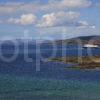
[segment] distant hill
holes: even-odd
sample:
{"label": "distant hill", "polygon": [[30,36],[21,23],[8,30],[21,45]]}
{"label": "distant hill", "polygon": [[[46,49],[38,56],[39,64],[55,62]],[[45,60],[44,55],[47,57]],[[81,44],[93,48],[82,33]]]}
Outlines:
{"label": "distant hill", "polygon": [[22,45],[28,42],[28,44],[32,44],[30,45],[37,44],[42,44],[40,43],[47,44],[53,44],[51,43],[56,42],[56,44],[63,44],[61,43],[67,44],[71,44],[71,45],[75,44],[79,44],[79,42],[80,40],[82,44],[87,44],[87,43],[91,44],[95,44],[100,45],[100,36],[80,36],[82,37],[78,37],[69,39],[65,39],[61,40],[63,39],[59,40],[50,40],[52,41],[48,40],[40,40],[26,39],[21,39],[7,40],[0,40],[0,44],[4,43],[2,44],[5,45],[12,45],[14,41],[14,43],[18,42],[16,43],[20,45],[22,44]]}
{"label": "distant hill", "polygon": [[56,43],[59,44],[63,43],[68,44],[78,44],[80,40],[82,44],[89,44],[87,43],[91,44],[95,44],[100,45],[100,36],[83,36],[79,37],[70,39],[61,40],[57,40]]}

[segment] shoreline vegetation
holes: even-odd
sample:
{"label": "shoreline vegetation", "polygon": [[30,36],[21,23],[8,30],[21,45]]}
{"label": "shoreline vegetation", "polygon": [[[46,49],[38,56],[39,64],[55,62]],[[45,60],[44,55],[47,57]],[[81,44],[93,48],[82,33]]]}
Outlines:
{"label": "shoreline vegetation", "polygon": [[53,58],[49,59],[49,61],[53,61],[62,62],[67,64],[71,64],[76,65],[71,67],[66,67],[67,70],[67,68],[72,69],[99,69],[100,67],[100,56],[93,56],[91,57],[87,56],[77,57],[73,56],[75,57],[65,57],[57,58]]}

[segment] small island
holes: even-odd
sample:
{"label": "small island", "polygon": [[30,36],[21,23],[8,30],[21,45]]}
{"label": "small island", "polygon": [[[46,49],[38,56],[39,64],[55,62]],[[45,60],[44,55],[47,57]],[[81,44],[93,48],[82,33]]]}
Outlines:
{"label": "small island", "polygon": [[68,67],[66,68],[79,69],[93,69],[100,68],[100,56],[93,56],[91,57],[87,56],[84,56],[80,57],[65,57],[57,58],[53,58],[49,59],[49,61],[53,61],[62,62],[67,64],[71,64],[76,65],[72,67]]}

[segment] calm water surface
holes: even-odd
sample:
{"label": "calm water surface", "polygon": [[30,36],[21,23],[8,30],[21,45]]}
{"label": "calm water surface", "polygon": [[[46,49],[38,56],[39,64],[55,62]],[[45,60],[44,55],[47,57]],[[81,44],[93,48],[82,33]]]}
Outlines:
{"label": "calm water surface", "polygon": [[[99,86],[100,80],[100,73],[99,69],[97,70],[77,70],[65,69],[65,67],[69,67],[73,65],[70,65],[58,62],[46,62],[40,61],[40,71],[36,72],[36,52],[38,56],[39,55],[40,55],[36,50],[36,46],[34,45],[29,45],[29,57],[33,59],[33,62],[25,62],[23,53],[24,49],[21,45],[20,47],[20,51],[16,60],[13,61],[8,63],[1,60],[0,61],[0,100],[18,100],[22,99],[26,100],[30,99],[31,100],[35,99],[36,100],[51,100],[49,99],[56,100],[67,100],[65,99],[76,100],[100,100],[100,94],[99,96],[100,90],[100,84]],[[56,52],[55,57],[61,57],[62,55],[62,51],[65,52],[66,50],[65,56],[76,56],[78,55],[78,51],[77,46],[66,46],[66,48],[62,50],[61,46],[59,45],[58,44]],[[48,45],[42,45],[41,48],[41,55],[45,58],[47,58],[51,56],[53,50],[52,46]],[[2,49],[3,54],[7,57],[9,58],[13,53],[14,51],[14,47],[12,46],[4,46]],[[93,55],[100,55],[100,50],[99,48],[97,49],[92,49]],[[80,48],[80,50],[82,49],[82,55],[88,55],[87,51],[88,50]]]}

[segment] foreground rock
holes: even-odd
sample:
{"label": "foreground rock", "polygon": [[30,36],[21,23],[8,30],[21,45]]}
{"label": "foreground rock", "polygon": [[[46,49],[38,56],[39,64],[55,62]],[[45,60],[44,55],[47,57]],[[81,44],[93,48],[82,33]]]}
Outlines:
{"label": "foreground rock", "polygon": [[69,67],[69,68],[73,68],[86,69],[91,69],[100,68],[100,57],[99,56],[97,57],[98,56],[92,57],[85,56],[83,57],[67,57],[57,58],[53,58],[49,59],[52,61],[56,61],[65,63],[69,64],[69,63],[77,65],[78,66],[73,67]]}

